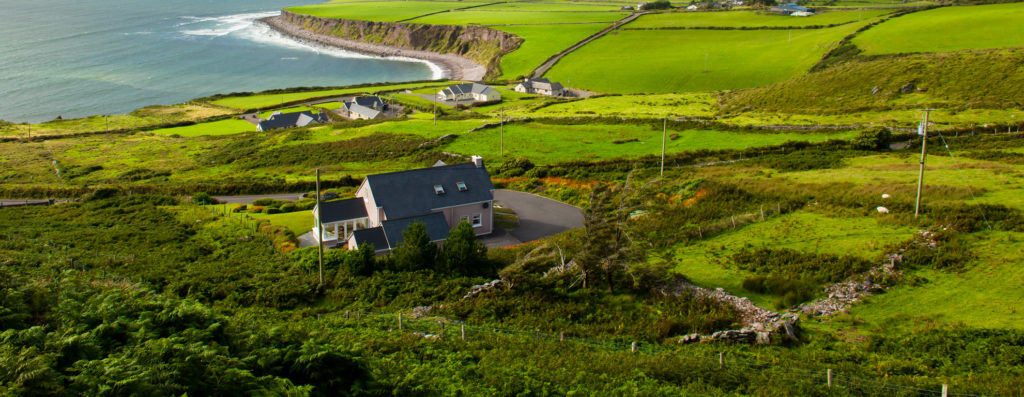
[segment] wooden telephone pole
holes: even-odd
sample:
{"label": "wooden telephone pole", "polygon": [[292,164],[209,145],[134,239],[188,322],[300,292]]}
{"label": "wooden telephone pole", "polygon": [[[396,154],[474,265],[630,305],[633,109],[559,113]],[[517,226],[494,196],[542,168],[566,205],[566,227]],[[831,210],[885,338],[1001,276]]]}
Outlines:
{"label": "wooden telephone pole", "polygon": [[320,174],[319,169],[316,169],[316,233],[318,234],[316,237],[318,248],[318,260],[319,282],[319,286],[322,286],[324,282],[323,259],[323,245],[322,241],[323,237],[322,221],[320,215],[321,211],[320,188]]}
{"label": "wooden telephone pole", "polygon": [[919,172],[919,178],[917,187],[917,191],[915,209],[915,218],[917,218],[919,214],[923,184],[923,178],[925,165],[926,153],[927,133],[930,111],[934,110],[936,109],[923,109],[924,113],[924,122],[920,130],[920,135],[922,135],[922,147]]}
{"label": "wooden telephone pole", "polygon": [[500,144],[499,152],[499,156],[503,161],[503,126],[504,122],[503,109],[503,105],[500,109],[499,132],[499,146]]}
{"label": "wooden telephone pole", "polygon": [[661,156],[661,161],[660,176],[663,176],[664,172],[665,153],[666,147],[667,122],[667,121],[667,118],[663,120],[663,138]]}

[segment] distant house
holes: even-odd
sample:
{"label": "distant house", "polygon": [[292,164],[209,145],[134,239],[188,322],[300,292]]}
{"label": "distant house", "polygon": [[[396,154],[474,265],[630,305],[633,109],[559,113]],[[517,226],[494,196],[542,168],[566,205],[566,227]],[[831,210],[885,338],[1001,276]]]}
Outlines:
{"label": "distant house", "polygon": [[796,11],[798,12],[794,12],[789,16],[802,17],[811,16],[815,14],[814,12],[806,11]]}
{"label": "distant house", "polygon": [[322,244],[344,246],[349,249],[357,249],[361,244],[372,243],[378,253],[388,253],[402,241],[402,232],[410,225],[417,222],[423,223],[431,240],[438,243],[447,239],[449,231],[465,220],[473,226],[478,236],[493,233],[493,186],[481,157],[473,156],[472,162],[450,165],[437,165],[427,168],[372,175],[367,176],[356,192],[356,198],[322,203],[313,210],[314,218],[324,225],[320,233],[314,225],[313,232]]}
{"label": "distant house", "polygon": [[699,8],[696,4],[692,4],[686,7],[686,9],[690,11],[695,11],[699,9]]}
{"label": "distant house", "polygon": [[814,10],[809,8],[804,7],[791,3],[775,6],[770,9],[771,12],[783,15],[791,15],[797,12],[809,12],[813,14]]}
{"label": "distant house", "polygon": [[527,79],[515,86],[515,91],[525,93],[552,96],[564,96],[565,92],[564,87],[559,83],[555,82],[551,82],[547,79],[543,78],[530,78],[532,79]]}
{"label": "distant house", "polygon": [[322,114],[315,114],[309,111],[301,111],[303,112],[285,113],[275,112],[267,119],[260,122],[257,126],[257,131],[267,131],[275,129],[286,128],[304,127],[310,124],[319,123],[323,123],[328,121],[326,116]]}
{"label": "distant house", "polygon": [[484,102],[501,100],[501,95],[497,90],[489,86],[477,83],[465,83],[448,87],[438,92],[437,96],[439,100],[446,101],[455,101],[470,100]]}
{"label": "distant house", "polygon": [[343,101],[342,107],[338,109],[338,113],[344,117],[355,120],[357,119],[370,120],[384,117],[384,111],[387,110],[387,105],[377,96],[361,96]]}

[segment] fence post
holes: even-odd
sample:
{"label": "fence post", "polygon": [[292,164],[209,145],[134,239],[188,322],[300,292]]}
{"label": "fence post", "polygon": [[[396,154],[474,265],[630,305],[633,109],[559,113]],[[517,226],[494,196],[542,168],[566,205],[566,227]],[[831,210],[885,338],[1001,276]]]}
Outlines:
{"label": "fence post", "polygon": [[719,363],[720,369],[724,368],[724,352],[720,352],[719,355]]}
{"label": "fence post", "polygon": [[445,329],[445,325],[443,320],[438,320],[438,322],[440,326],[439,337],[440,335],[441,339],[444,339]]}
{"label": "fence post", "polygon": [[732,225],[734,229],[736,226],[735,218],[734,214],[731,218],[732,220]]}
{"label": "fence post", "polygon": [[829,389],[831,389],[833,384],[833,376],[832,369],[828,368],[830,369],[827,369],[827,385]]}
{"label": "fence post", "polygon": [[637,342],[633,341],[631,344],[631,353],[635,353],[637,352],[637,348],[638,346]]}
{"label": "fence post", "polygon": [[760,208],[761,218],[762,222],[765,218],[765,212],[764,214],[763,204]]}
{"label": "fence post", "polygon": [[565,338],[565,334],[564,331],[560,331],[559,336],[559,342],[564,342]]}
{"label": "fence post", "polygon": [[398,322],[398,330],[401,331],[402,331],[403,327],[402,322],[402,314],[400,313],[399,312],[397,316]]}
{"label": "fence post", "polygon": [[942,387],[941,396],[944,397],[948,397],[948,386],[947,384],[943,384]]}
{"label": "fence post", "polygon": [[463,340],[467,339],[466,338],[465,326],[464,323],[460,324],[461,335],[461,339]]}
{"label": "fence post", "polygon": [[348,310],[346,310],[345,313],[345,319],[349,319],[349,316],[350,314]]}

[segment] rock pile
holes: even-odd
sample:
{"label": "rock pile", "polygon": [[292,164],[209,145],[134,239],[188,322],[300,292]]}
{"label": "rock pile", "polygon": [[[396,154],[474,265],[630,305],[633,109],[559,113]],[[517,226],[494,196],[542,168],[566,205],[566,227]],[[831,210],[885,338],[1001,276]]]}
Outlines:
{"label": "rock pile", "polygon": [[496,279],[484,284],[472,286],[470,290],[462,299],[469,299],[479,295],[483,293],[494,289],[503,284],[503,281],[500,279]]}
{"label": "rock pile", "polygon": [[770,343],[772,334],[778,334],[785,339],[796,340],[796,322],[799,318],[799,313],[779,313],[758,306],[745,297],[738,297],[725,292],[721,287],[713,290],[698,287],[688,283],[683,283],[676,293],[687,292],[699,297],[707,297],[732,306],[741,314],[741,321],[744,327],[738,330],[729,330],[717,331],[709,335],[691,334],[683,337],[677,342],[681,344],[705,341],[724,341],[765,344]]}
{"label": "rock pile", "polygon": [[887,254],[888,262],[872,269],[866,273],[836,284],[826,287],[826,298],[802,305],[795,310],[801,313],[817,316],[830,316],[845,311],[854,303],[865,297],[886,291],[886,287],[874,282],[888,276],[897,276],[901,274],[896,270],[897,264],[903,262],[903,256],[899,254]]}

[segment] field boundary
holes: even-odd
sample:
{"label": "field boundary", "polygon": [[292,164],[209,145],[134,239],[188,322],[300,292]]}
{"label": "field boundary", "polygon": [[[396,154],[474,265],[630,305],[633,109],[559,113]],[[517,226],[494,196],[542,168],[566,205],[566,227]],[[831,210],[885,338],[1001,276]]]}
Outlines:
{"label": "field boundary", "polygon": [[541,77],[565,56],[583,46],[632,21],[647,13],[639,12],[633,13],[613,23],[604,29],[586,38],[564,50],[548,58],[540,66],[530,73],[532,77],[537,78]]}

